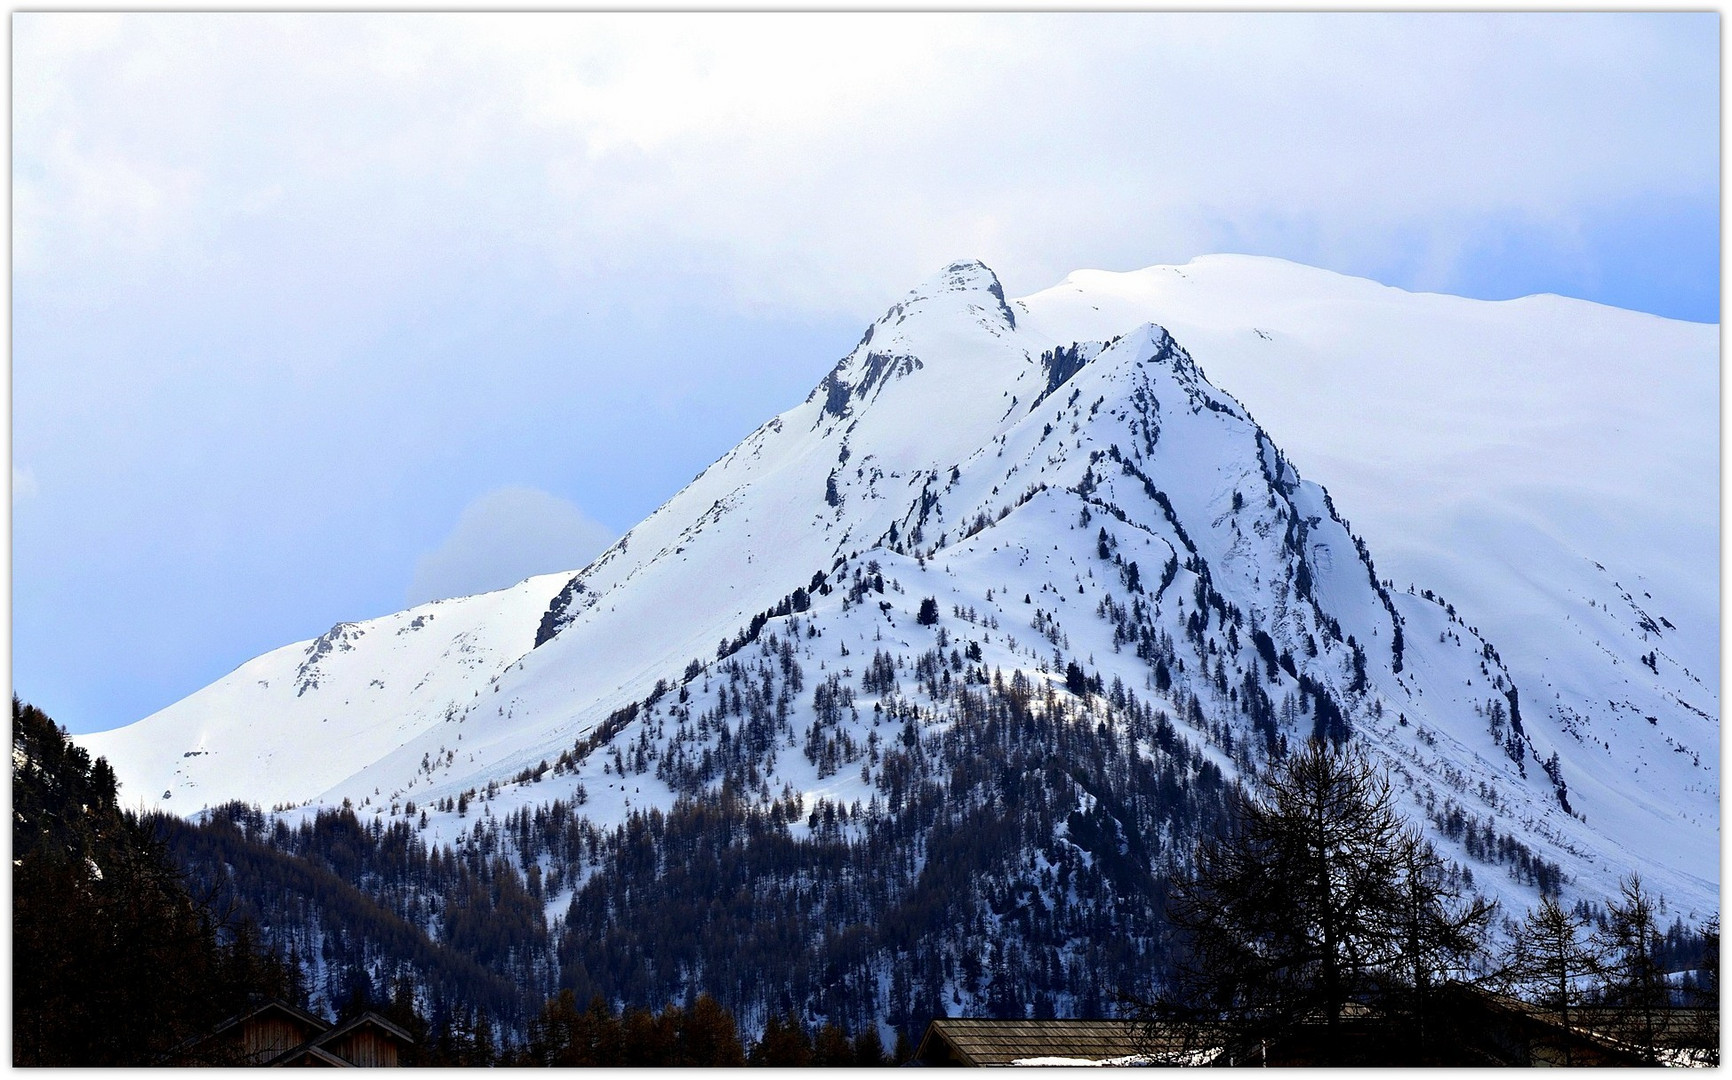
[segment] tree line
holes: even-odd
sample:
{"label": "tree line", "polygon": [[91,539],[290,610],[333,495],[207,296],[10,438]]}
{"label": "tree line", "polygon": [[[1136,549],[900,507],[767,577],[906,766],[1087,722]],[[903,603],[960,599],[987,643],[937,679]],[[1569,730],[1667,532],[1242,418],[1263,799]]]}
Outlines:
{"label": "tree line", "polygon": [[[201,1037],[263,999],[278,998],[303,1008],[309,1003],[306,965],[296,951],[262,946],[255,926],[215,889],[196,890],[161,836],[168,819],[121,810],[114,773],[103,758],[93,761],[44,712],[13,699],[13,1060],[15,1066],[238,1065],[233,1049],[200,1044]],[[792,1015],[771,1017],[758,1040],[743,1041],[733,1015],[707,995],[655,1011],[639,1006],[616,1011],[597,998],[580,1011],[569,988],[550,998],[528,1024],[528,1040],[512,1040],[483,1000],[441,995],[406,971],[381,987],[361,966],[342,970],[337,1023],[371,1009],[407,1030],[415,1040],[403,1063],[427,1066],[526,1065],[885,1065],[908,1059],[909,1046],[887,1055],[874,1025],[851,1037],[834,1023],[811,1032]],[[229,806],[203,833],[183,821],[167,833],[184,854],[235,859],[256,886],[273,875],[299,874],[302,892],[321,894],[357,931],[390,921],[389,913],[360,910],[335,873],[285,854],[244,838],[243,832],[274,834],[283,847],[319,848],[327,861],[355,873],[395,849],[402,863],[406,837],[370,834],[349,814],[334,813],[300,831],[264,825],[263,818]],[[432,959],[425,965],[463,990],[480,989],[488,977]],[[395,948],[413,954],[420,946],[405,939]]]}

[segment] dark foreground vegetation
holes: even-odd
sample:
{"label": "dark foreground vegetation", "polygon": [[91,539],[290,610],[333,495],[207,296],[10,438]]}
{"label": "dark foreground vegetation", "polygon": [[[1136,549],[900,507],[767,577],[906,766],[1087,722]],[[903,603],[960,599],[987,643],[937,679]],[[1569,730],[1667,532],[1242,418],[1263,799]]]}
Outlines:
{"label": "dark foreground vegetation", "polygon": [[[1441,859],[1394,814],[1386,785],[1356,753],[1316,742],[1280,758],[1254,789],[1238,790],[1128,694],[1107,723],[1077,724],[1020,685],[981,683],[962,704],[965,721],[923,736],[917,716],[888,716],[875,760],[886,782],[885,805],[864,816],[856,807],[819,806],[795,839],[786,801],[753,798],[745,765],[717,797],[635,817],[618,831],[600,832],[560,804],[494,818],[483,794],[461,844],[429,846],[410,820],[362,823],[350,808],[320,813],[294,828],[245,806],[226,807],[197,823],[121,810],[111,769],[74,746],[42,712],[14,700],[14,1064],[26,1065],[226,1064],[198,1038],[263,998],[320,1005],[339,1020],[373,1010],[413,1036],[406,1065],[873,1065],[907,1061],[927,1021],[953,1011],[943,987],[971,987],[979,1016],[1122,1015],[1140,1021],[1150,1047],[1172,1060],[1250,1063],[1272,1051],[1308,1063],[1475,1064],[1484,994],[1514,1002],[1567,1033],[1616,1018],[1621,1054],[1671,1062],[1678,1042],[1718,1044],[1678,1028],[1679,1006],[1718,1007],[1718,927],[1661,926],[1657,901],[1633,878],[1606,907],[1562,906],[1553,895],[1521,917],[1472,899],[1465,873]],[[584,874],[558,936],[543,912],[561,877]],[[1585,1064],[1594,1047],[1563,1038],[1558,1063]]]}
{"label": "dark foreground vegetation", "polygon": [[246,927],[227,927],[207,903],[196,901],[150,828],[117,805],[115,777],[105,761],[92,762],[43,713],[13,700],[13,1064],[18,1065],[134,1065],[161,1062],[183,1041],[209,1030],[254,994],[292,995],[295,966],[279,954],[258,950]]}
{"label": "dark foreground vegetation", "polygon": [[[1533,1055],[1536,1037],[1558,1064],[1655,1064],[1685,1056],[1700,1064],[1718,1061],[1718,921],[1694,933],[1662,931],[1656,899],[1631,875],[1597,921],[1584,905],[1568,910],[1549,894],[1520,921],[1510,921],[1502,948],[1490,947],[1496,904],[1464,894],[1459,877],[1397,812],[1388,783],[1357,750],[1313,742],[1269,768],[1256,788],[1236,790],[1223,832],[1199,847],[1192,872],[1176,881],[1168,916],[1182,943],[1179,961],[1161,996],[1137,1006],[1150,1046],[1187,1061],[1218,1051],[1230,1062],[1268,1063],[1272,1045],[1280,1063],[1344,1065],[1477,1065]],[[1691,968],[1676,984],[1669,976],[1681,963]]]}

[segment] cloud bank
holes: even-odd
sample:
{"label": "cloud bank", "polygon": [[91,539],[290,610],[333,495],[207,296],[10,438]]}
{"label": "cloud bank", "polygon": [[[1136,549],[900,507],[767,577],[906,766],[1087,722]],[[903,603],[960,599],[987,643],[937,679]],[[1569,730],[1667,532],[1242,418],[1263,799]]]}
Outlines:
{"label": "cloud bank", "polygon": [[390,254],[484,258],[487,247],[530,245],[569,278],[600,288],[653,271],[704,274],[736,304],[794,305],[866,318],[889,291],[962,254],[986,258],[1016,292],[1032,291],[1081,266],[1130,268],[1225,248],[1282,252],[1341,268],[1392,268],[1430,287],[1449,287],[1468,249],[1518,227],[1566,244],[1588,218],[1636,200],[1710,196],[1718,191],[1718,17],[1593,14],[835,14],[791,15],[19,15],[15,22],[16,256],[23,276],[72,274],[99,249],[145,261],[221,259],[225,237],[257,229],[311,231],[295,243],[344,253],[338,273],[377,290],[403,285]]}
{"label": "cloud bank", "polygon": [[505,588],[535,574],[581,569],[616,539],[616,533],[590,518],[571,502],[530,487],[514,484],[477,497],[462,512],[454,529],[439,547],[417,559],[412,581],[403,599],[406,605]]}

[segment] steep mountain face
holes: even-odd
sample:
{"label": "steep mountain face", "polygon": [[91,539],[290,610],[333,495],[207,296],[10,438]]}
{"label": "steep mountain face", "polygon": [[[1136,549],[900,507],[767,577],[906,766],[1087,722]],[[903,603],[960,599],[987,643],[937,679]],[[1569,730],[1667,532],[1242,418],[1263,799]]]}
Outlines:
{"label": "steep mountain face", "polygon": [[[1571,443],[1579,473],[1503,463],[1487,429],[1398,429],[1476,400],[1432,390],[1567,353],[1582,381],[1604,385],[1607,358],[1642,356],[1663,380],[1713,378],[1717,332],[1546,297],[1503,305],[1415,295],[1267,260],[1220,258],[1126,275],[1079,274],[1049,291],[1010,303],[986,266],[958,262],[893,306],[799,405],[767,422],[584,570],[352,625],[266,655],[138,725],[82,740],[112,761],[128,791],[183,814],[232,799],[309,808],[349,801],[366,820],[409,822],[425,842],[514,852],[544,898],[568,983],[630,996],[629,970],[653,970],[669,986],[720,978],[705,944],[650,964],[629,930],[637,844],[715,844],[709,867],[772,911],[788,880],[831,882],[787,912],[825,936],[898,910],[956,929],[909,984],[891,985],[906,938],[834,941],[815,959],[842,973],[810,994],[921,1003],[984,1009],[1016,974],[1061,1012],[1100,1006],[1102,974],[1159,962],[1159,884],[1218,806],[1221,785],[1309,736],[1362,741],[1389,769],[1407,809],[1476,887],[1524,909],[1541,887],[1592,900],[1634,869],[1688,919],[1718,911],[1718,772],[1717,583],[1702,506],[1641,488],[1642,468]],[[1293,427],[1343,478],[1335,496],[1302,475],[1276,435],[1202,373],[1217,358],[1284,418],[1322,382],[1341,402]],[[1614,417],[1663,459],[1701,470],[1702,424],[1697,407]],[[1567,416],[1527,421],[1508,440],[1577,436],[1581,394]],[[778,1009],[742,976],[711,991],[740,1007]],[[979,881],[942,901],[945,864],[980,866]],[[1078,961],[1110,927],[1126,939],[1123,956]],[[1352,375],[1325,371],[1333,346],[1381,413],[1357,403]],[[1372,524],[1368,541],[1346,523],[1362,504]],[[1647,532],[1630,533],[1623,513],[1650,513]]]}
{"label": "steep mountain face", "polygon": [[1554,296],[1490,303],[1400,290],[1269,259],[1218,256],[1125,274],[1082,272],[1028,300],[1037,320],[1049,317],[1077,338],[1154,317],[1205,362],[1216,382],[1232,389],[1312,478],[1323,482],[1365,537],[1385,575],[1441,594],[1499,648],[1531,712],[1540,711],[1565,740],[1556,748],[1577,767],[1576,788],[1654,783],[1671,801],[1700,777],[1668,775],[1664,762],[1683,752],[1714,755],[1668,722],[1673,715],[1719,718],[1719,327],[1671,321]]}

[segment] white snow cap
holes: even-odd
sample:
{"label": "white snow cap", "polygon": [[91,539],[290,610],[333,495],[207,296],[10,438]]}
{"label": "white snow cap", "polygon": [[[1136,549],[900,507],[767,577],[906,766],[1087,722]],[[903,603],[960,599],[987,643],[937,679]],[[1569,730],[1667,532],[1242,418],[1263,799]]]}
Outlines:
{"label": "white snow cap", "polygon": [[[994,273],[976,259],[950,263],[890,308],[802,403],[770,419],[582,571],[581,591],[567,572],[362,623],[272,653],[134,726],[77,740],[110,760],[131,798],[186,812],[236,798],[269,804],[352,803],[381,816],[495,787],[499,812],[586,792],[582,812],[602,828],[676,795],[652,770],[623,777],[603,753],[573,752],[601,727],[655,761],[679,726],[654,688],[679,692],[683,716],[713,712],[718,655],[779,640],[808,683],[785,697],[790,724],[809,730],[820,680],[857,692],[849,739],[864,747],[880,693],[860,674],[880,651],[902,672],[902,693],[942,724],[946,706],[914,673],[940,630],[971,651],[977,669],[1057,689],[1073,664],[1098,686],[1134,689],[1229,776],[1248,758],[1221,748],[1311,736],[1311,701],[1339,702],[1337,724],[1386,764],[1416,822],[1474,873],[1475,886],[1524,906],[1542,878],[1578,895],[1606,896],[1634,868],[1688,919],[1718,907],[1718,329],[1551,297],[1494,303],[1409,292],[1270,259],[1220,256],[1122,274],[1084,271],[1010,306]],[[857,760],[831,772],[791,750],[766,763],[768,790],[869,806],[875,792]],[[576,763],[524,785],[512,779],[562,757]],[[1523,878],[1512,877],[1509,840],[1519,840]],[[1185,662],[1152,671],[1155,648]],[[464,827],[433,812],[433,830]],[[939,622],[918,619],[930,598]]]}

